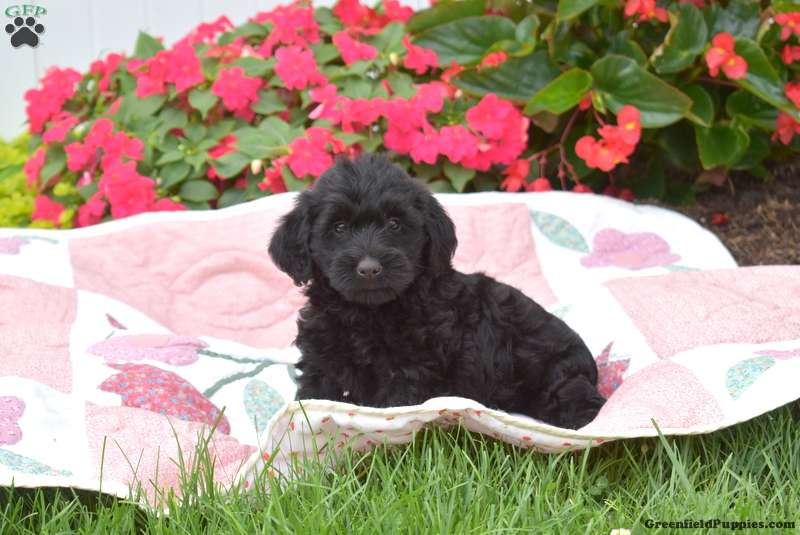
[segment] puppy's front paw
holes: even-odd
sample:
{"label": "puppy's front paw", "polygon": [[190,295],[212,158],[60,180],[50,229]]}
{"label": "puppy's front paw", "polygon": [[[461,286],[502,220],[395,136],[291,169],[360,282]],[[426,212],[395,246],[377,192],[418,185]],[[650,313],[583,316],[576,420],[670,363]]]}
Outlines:
{"label": "puppy's front paw", "polygon": [[585,376],[579,376],[569,380],[558,392],[559,404],[553,424],[563,428],[578,429],[592,422],[606,401],[598,392],[595,386]]}

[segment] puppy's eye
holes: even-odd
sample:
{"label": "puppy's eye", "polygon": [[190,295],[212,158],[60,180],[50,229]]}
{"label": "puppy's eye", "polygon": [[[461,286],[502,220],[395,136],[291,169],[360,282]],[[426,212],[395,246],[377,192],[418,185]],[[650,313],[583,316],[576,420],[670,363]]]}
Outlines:
{"label": "puppy's eye", "polygon": [[396,218],[390,218],[387,222],[387,226],[390,230],[394,231],[398,231],[401,229],[401,225],[400,221]]}
{"label": "puppy's eye", "polygon": [[346,223],[339,221],[334,224],[333,229],[336,234],[343,234],[346,230],[347,226]]}

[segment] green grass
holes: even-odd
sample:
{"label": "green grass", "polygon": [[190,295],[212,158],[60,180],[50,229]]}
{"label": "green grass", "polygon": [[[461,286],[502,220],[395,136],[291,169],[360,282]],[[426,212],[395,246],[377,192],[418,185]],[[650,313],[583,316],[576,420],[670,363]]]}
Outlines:
{"label": "green grass", "polygon": [[[626,440],[581,452],[547,455],[520,450],[461,430],[421,432],[411,446],[381,448],[369,454],[346,453],[333,470],[310,462],[299,479],[278,483],[266,477],[251,491],[236,489],[226,495],[210,488],[204,469],[185,474],[183,489],[188,499],[182,504],[168,497],[169,517],[143,511],[129,501],[63,490],[0,490],[0,534],[98,533],[225,533],[348,533],[359,534],[426,533],[449,534],[478,533],[609,533],[612,528],[629,528],[634,533],[706,533],[706,529],[647,529],[646,520],[678,521],[686,519],[740,521],[800,521],[800,412],[795,404],[749,422],[707,436]],[[757,533],[787,533],[795,531],[763,529]]]}

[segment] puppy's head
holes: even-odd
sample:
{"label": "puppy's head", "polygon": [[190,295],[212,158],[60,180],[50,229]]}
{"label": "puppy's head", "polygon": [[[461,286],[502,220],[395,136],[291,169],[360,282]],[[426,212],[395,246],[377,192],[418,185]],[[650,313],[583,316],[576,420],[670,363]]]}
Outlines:
{"label": "puppy's head", "polygon": [[439,274],[451,270],[451,260],[457,243],[453,224],[441,206],[424,187],[383,156],[367,155],[353,161],[343,159],[321,176],[314,188],[301,194],[293,211],[284,218],[272,238],[269,249],[273,261],[299,285],[321,276],[348,301],[370,305],[385,303],[399,297],[420,274]]}

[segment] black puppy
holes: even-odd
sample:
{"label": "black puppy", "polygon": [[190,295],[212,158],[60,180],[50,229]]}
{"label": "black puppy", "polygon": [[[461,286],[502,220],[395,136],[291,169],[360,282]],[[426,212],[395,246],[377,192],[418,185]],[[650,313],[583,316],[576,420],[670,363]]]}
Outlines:
{"label": "black puppy", "polygon": [[521,413],[560,427],[579,428],[592,420],[605,401],[596,390],[597,368],[590,352],[575,331],[519,291],[482,274],[461,274],[450,265],[457,244],[453,222],[426,188],[382,156],[368,155],[353,161],[341,160],[324,174],[312,189],[301,194],[293,211],[283,219],[268,248],[275,263],[299,285],[304,284],[308,302],[300,312],[296,343],[301,352],[298,398],[335,400],[376,407],[414,405],[438,396],[468,397],[492,408]]}

